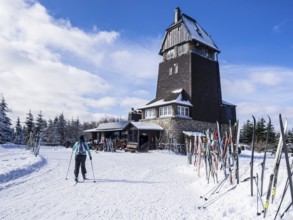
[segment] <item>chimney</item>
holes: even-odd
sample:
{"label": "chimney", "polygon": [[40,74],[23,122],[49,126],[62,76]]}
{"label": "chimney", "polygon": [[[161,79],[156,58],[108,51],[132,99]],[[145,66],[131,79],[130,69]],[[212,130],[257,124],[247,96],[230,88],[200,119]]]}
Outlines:
{"label": "chimney", "polygon": [[181,18],[181,11],[179,7],[178,6],[175,10],[175,18],[174,23],[177,23]]}

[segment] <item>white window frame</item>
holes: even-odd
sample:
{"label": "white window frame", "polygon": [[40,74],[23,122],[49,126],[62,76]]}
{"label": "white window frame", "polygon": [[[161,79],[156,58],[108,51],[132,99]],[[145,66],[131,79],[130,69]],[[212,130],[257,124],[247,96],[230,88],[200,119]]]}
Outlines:
{"label": "white window frame", "polygon": [[189,107],[183,106],[178,105],[177,108],[177,116],[185,117],[189,117]]}
{"label": "white window frame", "polygon": [[173,75],[172,74],[173,70],[172,72],[172,67],[170,67],[169,70],[169,75]]}
{"label": "white window frame", "polygon": [[146,109],[145,112],[145,119],[151,119],[156,118],[156,109],[154,108],[150,109]]}
{"label": "white window frame", "polygon": [[174,66],[174,74],[177,74],[178,72],[178,63],[175,63]]}
{"label": "white window frame", "polygon": [[170,105],[168,106],[164,106],[159,108],[159,116],[162,117],[168,117],[173,115],[172,106]]}

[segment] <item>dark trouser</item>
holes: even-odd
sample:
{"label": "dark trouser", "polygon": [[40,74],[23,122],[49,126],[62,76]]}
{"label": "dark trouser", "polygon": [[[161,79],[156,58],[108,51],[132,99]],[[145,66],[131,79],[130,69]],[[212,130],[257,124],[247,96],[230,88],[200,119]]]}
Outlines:
{"label": "dark trouser", "polygon": [[85,163],[86,159],[86,155],[76,155],[75,160],[75,169],[74,171],[75,177],[78,177],[79,171],[80,166],[81,168],[81,172],[84,177],[86,173]]}

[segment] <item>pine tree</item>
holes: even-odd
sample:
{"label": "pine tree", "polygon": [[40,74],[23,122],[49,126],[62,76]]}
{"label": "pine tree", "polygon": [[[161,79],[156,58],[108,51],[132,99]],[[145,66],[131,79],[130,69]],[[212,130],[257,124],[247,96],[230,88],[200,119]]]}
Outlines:
{"label": "pine tree", "polygon": [[269,140],[267,141],[271,144],[273,144],[277,142],[275,128],[274,130],[274,126],[272,123],[271,125],[269,133],[270,131],[269,136]]}
{"label": "pine tree", "polygon": [[7,114],[9,111],[8,106],[3,96],[0,105],[0,144],[8,142],[12,140],[12,134],[13,136],[12,130],[10,126],[11,126],[11,120],[7,115]]}
{"label": "pine tree", "polygon": [[57,131],[58,129],[59,137],[60,137],[59,142],[60,145],[64,145],[65,143],[66,127],[66,121],[64,117],[63,113],[59,116],[58,120]]}
{"label": "pine tree", "polygon": [[34,134],[35,125],[34,120],[33,114],[31,113],[31,109],[27,115],[25,123],[25,128],[26,126],[25,132],[26,130],[25,135],[25,142],[26,144],[29,140],[31,135]]}
{"label": "pine tree", "polygon": [[53,136],[54,128],[54,124],[52,119],[50,119],[49,118],[48,123],[44,123],[46,124],[46,130],[44,131],[43,138],[43,143],[45,143],[47,145],[53,145]]}
{"label": "pine tree", "polygon": [[52,132],[53,137],[52,135],[53,140],[52,144],[55,146],[59,144],[60,140],[60,135],[58,131],[58,117],[56,116],[53,122],[53,134]]}
{"label": "pine tree", "polygon": [[287,136],[288,134],[288,143],[293,143],[293,127],[292,129],[288,131]]}
{"label": "pine tree", "polygon": [[18,116],[15,128],[15,134],[14,143],[17,144],[21,144],[23,141],[23,136],[24,136],[22,127],[20,121],[19,117]]}
{"label": "pine tree", "polygon": [[243,126],[241,130],[240,142],[241,141],[243,143],[250,144],[252,140],[253,126],[252,122],[249,121],[251,120],[247,120],[247,121]]}
{"label": "pine tree", "polygon": [[266,121],[265,122],[264,118],[261,118],[261,119],[257,121],[255,135],[256,133],[257,141],[258,142],[265,142],[266,138],[266,123],[265,125]]}
{"label": "pine tree", "polygon": [[37,117],[36,122],[35,129],[35,133],[39,133],[39,132],[44,130],[46,127],[46,122],[43,118],[43,117],[41,110]]}

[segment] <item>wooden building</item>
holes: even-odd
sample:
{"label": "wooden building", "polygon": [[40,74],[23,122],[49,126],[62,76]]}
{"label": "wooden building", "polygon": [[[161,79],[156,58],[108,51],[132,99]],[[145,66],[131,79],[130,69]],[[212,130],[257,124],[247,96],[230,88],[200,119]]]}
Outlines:
{"label": "wooden building", "polygon": [[91,134],[92,143],[90,143],[96,147],[92,147],[101,149],[105,148],[104,144],[111,142],[111,143],[115,149],[122,148],[126,148],[130,146],[134,147],[137,151],[146,151],[156,149],[156,141],[160,136],[163,129],[162,127],[156,124],[152,123],[141,122],[133,121],[128,120],[128,121],[113,122],[105,123],[100,124],[97,128],[91,129],[83,132]]}

